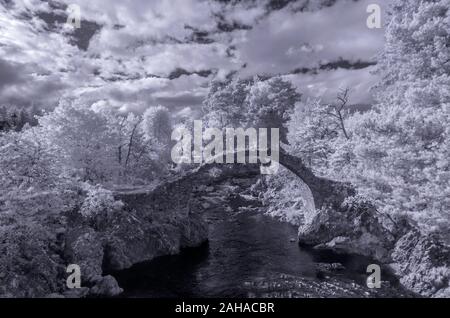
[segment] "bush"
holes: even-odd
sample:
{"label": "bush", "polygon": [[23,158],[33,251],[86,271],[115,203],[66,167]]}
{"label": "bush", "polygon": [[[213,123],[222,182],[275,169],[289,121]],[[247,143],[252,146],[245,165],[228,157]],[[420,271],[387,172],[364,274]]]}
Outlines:
{"label": "bush", "polygon": [[90,222],[95,228],[99,228],[103,224],[111,220],[115,213],[121,210],[123,206],[123,203],[114,199],[113,194],[110,190],[106,190],[99,185],[93,186],[86,184],[85,187],[87,194],[81,206],[80,210],[80,214]]}

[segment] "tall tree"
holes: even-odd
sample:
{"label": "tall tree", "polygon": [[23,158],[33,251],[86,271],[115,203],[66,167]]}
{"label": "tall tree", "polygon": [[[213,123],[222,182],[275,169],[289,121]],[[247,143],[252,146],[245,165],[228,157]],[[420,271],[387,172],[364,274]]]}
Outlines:
{"label": "tall tree", "polygon": [[449,161],[441,159],[450,156],[448,144],[449,137],[450,101],[450,9],[448,0],[418,1],[409,0],[395,2],[390,11],[390,18],[386,30],[386,44],[380,59],[379,68],[382,80],[377,88],[379,103],[373,110],[359,117],[354,132],[356,138],[354,151],[357,158],[357,181],[365,192],[383,205],[386,211],[408,213],[422,222],[441,225],[450,223],[450,178]]}
{"label": "tall tree", "polygon": [[301,96],[293,86],[291,82],[284,80],[280,77],[276,77],[265,80],[256,77],[250,80],[233,79],[225,83],[213,82],[210,86],[210,90],[208,95],[204,102],[203,107],[204,118],[211,127],[249,127],[280,128],[280,137],[282,141],[286,140],[285,136],[286,132],[284,126],[288,119],[290,114],[296,103],[300,101]]}

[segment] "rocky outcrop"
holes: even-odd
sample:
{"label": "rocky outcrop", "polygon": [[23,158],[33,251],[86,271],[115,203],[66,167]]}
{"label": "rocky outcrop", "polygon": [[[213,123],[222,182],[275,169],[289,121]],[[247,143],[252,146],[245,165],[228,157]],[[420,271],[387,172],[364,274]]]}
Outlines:
{"label": "rocky outcrop", "polygon": [[64,295],[69,297],[90,295],[97,296],[114,296],[122,291],[113,277],[102,275],[127,268],[137,263],[154,259],[155,257],[179,253],[182,248],[200,245],[207,240],[207,225],[202,216],[202,207],[194,194],[191,180],[183,178],[174,182],[163,185],[149,192],[145,190],[128,193],[116,193],[115,198],[123,201],[123,207],[118,211],[112,214],[104,214],[103,218],[95,217],[95,223],[89,222],[76,213],[69,218],[68,229],[65,235],[65,258],[68,263],[76,264],[80,266],[82,278],[82,288],[77,291],[66,291]]}
{"label": "rocky outcrop", "polygon": [[[181,248],[197,246],[207,240],[207,225],[204,221],[201,214],[201,207],[197,206],[191,201],[186,202],[184,207],[176,207],[172,209],[164,207],[160,200],[153,197],[140,199],[133,196],[126,199],[124,213],[120,216],[115,217],[102,234],[104,238],[105,254],[103,261],[105,271],[114,271],[127,268],[134,264],[152,259],[159,256],[175,254],[179,252]],[[177,203],[176,195],[170,198]],[[139,200],[150,201],[148,205]],[[189,211],[194,208],[196,212]]]}
{"label": "rocky outcrop", "polygon": [[382,264],[390,264],[400,278],[400,283],[409,290],[427,297],[450,297],[450,249],[439,240],[437,235],[427,235],[420,232],[415,226],[408,223],[406,219],[393,220],[384,215],[380,215],[375,207],[369,203],[351,195],[341,202],[342,196],[335,197],[331,195],[328,200],[322,199],[324,203],[321,208],[305,213],[304,223],[299,227],[298,237],[300,243],[310,245],[316,248],[331,249],[338,252],[358,254],[370,257]]}
{"label": "rocky outcrop", "polygon": [[119,286],[115,278],[110,275],[107,275],[96,280],[94,286],[90,289],[89,293],[94,296],[103,296],[110,297],[118,295],[124,291]]}
{"label": "rocky outcrop", "polygon": [[299,228],[298,237],[301,244],[311,245],[320,248],[328,248],[338,251],[363,255],[384,261],[390,261],[390,251],[394,246],[396,239],[395,235],[387,228],[383,224],[386,220],[381,220],[375,207],[369,203],[356,196],[356,191],[351,184],[332,180],[316,176],[309,168],[304,165],[301,159],[281,150],[280,155],[280,163],[300,178],[309,188],[313,197],[315,208],[305,212],[303,223]]}
{"label": "rocky outcrop", "polygon": [[450,297],[450,248],[442,243],[436,234],[423,235],[415,229],[412,229],[398,240],[392,253],[392,259],[394,263],[391,265],[400,277],[400,282],[409,289],[424,296],[445,297]]}
{"label": "rocky outcrop", "polygon": [[357,254],[367,256],[385,262],[390,261],[390,252],[394,246],[396,238],[391,232],[384,227],[376,214],[376,211],[372,205],[354,197],[350,197],[338,207],[324,207],[319,210],[311,211],[305,215],[304,224],[299,227],[299,242],[305,244],[314,246],[317,248],[329,248],[338,251]]}

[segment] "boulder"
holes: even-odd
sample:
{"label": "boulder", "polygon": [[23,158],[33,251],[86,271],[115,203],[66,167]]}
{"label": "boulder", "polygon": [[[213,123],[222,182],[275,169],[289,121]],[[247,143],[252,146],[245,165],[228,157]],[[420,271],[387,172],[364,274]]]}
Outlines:
{"label": "boulder", "polygon": [[124,213],[120,216],[107,228],[103,234],[105,243],[105,256],[103,262],[103,266],[106,271],[113,271],[125,269],[137,263],[150,260],[161,255],[167,255],[176,253],[179,249],[178,243],[180,239],[177,228],[168,223],[155,221],[150,222],[141,216],[132,211],[124,211]]}
{"label": "boulder", "polygon": [[119,287],[119,286],[115,278],[110,275],[108,275],[97,279],[94,286],[90,288],[90,294],[96,296],[100,296],[111,297],[116,296],[122,293],[123,289]]}
{"label": "boulder", "polygon": [[346,200],[338,207],[323,207],[322,209],[310,211],[305,215],[304,222],[299,228],[298,237],[301,244],[311,245],[317,248],[330,248],[341,252],[358,254],[374,258],[383,262],[390,261],[390,252],[394,245],[395,241],[395,236],[388,230],[384,227],[376,210],[370,203],[363,201],[355,197],[351,197]]}
{"label": "boulder", "polygon": [[397,273],[401,277],[400,282],[408,289],[425,296],[442,297],[450,297],[450,248],[442,243],[437,234],[424,235],[414,228],[398,240],[392,253],[392,258],[394,262],[391,266]]}
{"label": "boulder", "polygon": [[201,206],[186,202],[184,206],[178,207],[174,205],[173,209],[166,208],[167,203],[156,202],[150,199],[148,205],[139,205],[130,201],[126,203],[126,209],[112,221],[103,233],[105,244],[105,255],[103,264],[105,271],[113,271],[125,269],[137,263],[151,260],[159,256],[177,254],[181,248],[198,246],[208,238],[207,225],[201,214]]}

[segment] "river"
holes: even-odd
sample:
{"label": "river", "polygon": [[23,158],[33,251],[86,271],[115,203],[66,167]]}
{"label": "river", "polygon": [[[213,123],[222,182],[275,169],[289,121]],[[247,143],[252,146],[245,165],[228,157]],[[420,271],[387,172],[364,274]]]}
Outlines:
{"label": "river", "polygon": [[364,257],[336,254],[330,251],[317,251],[311,248],[301,247],[296,242],[297,228],[290,224],[277,221],[263,213],[262,209],[254,206],[239,196],[230,198],[211,207],[205,215],[209,224],[209,242],[200,247],[183,250],[179,255],[159,257],[151,261],[137,264],[130,268],[113,274],[124,291],[121,297],[402,297],[407,295],[398,285],[395,278],[383,269],[382,274],[383,285],[381,289],[369,289],[366,285],[366,267],[373,262]]}

